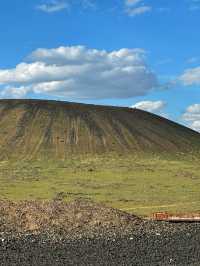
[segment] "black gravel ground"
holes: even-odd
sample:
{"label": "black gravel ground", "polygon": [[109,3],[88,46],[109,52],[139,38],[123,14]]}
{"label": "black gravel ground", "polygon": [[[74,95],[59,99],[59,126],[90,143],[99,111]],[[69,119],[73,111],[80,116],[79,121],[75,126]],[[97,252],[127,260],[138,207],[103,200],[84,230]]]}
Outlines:
{"label": "black gravel ground", "polygon": [[33,235],[26,235],[16,236],[2,233],[0,237],[0,265],[17,265],[21,266],[28,265],[90,265],[136,265],[140,266],[145,265],[161,266],[170,265],[191,266],[193,265],[200,266],[200,225],[192,223],[190,224],[173,224],[145,222],[143,225],[125,234],[116,234],[113,232],[103,232],[86,236],[80,235],[47,234]]}

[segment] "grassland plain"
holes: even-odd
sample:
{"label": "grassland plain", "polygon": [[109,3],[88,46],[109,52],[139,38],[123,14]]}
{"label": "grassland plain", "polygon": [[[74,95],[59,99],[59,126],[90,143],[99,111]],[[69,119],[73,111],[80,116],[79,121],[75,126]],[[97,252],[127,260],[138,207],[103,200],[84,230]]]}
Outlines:
{"label": "grassland plain", "polygon": [[126,211],[132,213],[143,216],[149,215],[153,212],[158,211],[187,212],[200,211],[200,173],[199,156],[191,155],[186,156],[182,155],[171,157],[142,154],[137,156],[128,154],[122,155],[111,153],[106,155],[78,156],[69,159],[57,161],[34,160],[30,161],[25,160],[18,161],[14,160],[4,161],[0,161],[0,199],[19,200],[47,199],[62,199],[68,201],[78,198],[88,198],[98,202],[102,202],[109,206],[115,207]]}

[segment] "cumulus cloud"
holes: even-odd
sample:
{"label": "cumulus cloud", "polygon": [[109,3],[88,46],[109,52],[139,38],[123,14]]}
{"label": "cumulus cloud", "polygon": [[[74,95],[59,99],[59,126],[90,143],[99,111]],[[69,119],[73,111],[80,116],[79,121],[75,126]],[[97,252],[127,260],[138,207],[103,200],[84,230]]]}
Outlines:
{"label": "cumulus cloud", "polygon": [[189,123],[189,126],[193,129],[200,132],[200,104],[193,104],[188,107],[183,115],[183,120]]}
{"label": "cumulus cloud", "polygon": [[150,70],[145,61],[145,51],[138,49],[123,49],[109,52],[105,50],[89,49],[84,46],[72,46],[70,47],[61,47],[54,49],[38,49],[28,56],[27,62],[22,62],[12,69],[0,69],[0,84],[1,90],[0,94],[2,98],[10,94],[11,97],[16,94],[25,96],[29,92],[35,94],[42,94],[73,99],[94,99],[117,98],[127,98],[142,95],[144,95],[154,88],[158,86],[157,78],[154,73]]}
{"label": "cumulus cloud", "polygon": [[7,86],[4,90],[0,91],[0,97],[3,98],[8,98],[21,99],[25,97],[29,90],[29,88],[24,86],[18,87],[13,87]]}
{"label": "cumulus cloud", "polygon": [[200,85],[200,67],[195,67],[197,68],[193,68],[185,70],[185,72],[177,79],[182,83],[184,83],[182,84],[186,86],[195,85]]}
{"label": "cumulus cloud", "polygon": [[125,11],[128,15],[132,17],[140,15],[151,11],[152,9],[152,7],[148,5],[145,5],[142,0],[125,0]]}
{"label": "cumulus cloud", "polygon": [[193,130],[200,132],[200,120],[196,121],[194,121],[191,126]]}
{"label": "cumulus cloud", "polygon": [[158,113],[163,110],[163,109],[166,105],[167,104],[163,101],[142,101],[137,103],[134,105],[130,107],[140,109],[150,112],[153,112]]}
{"label": "cumulus cloud", "polygon": [[44,4],[38,5],[37,8],[38,9],[44,12],[49,13],[54,13],[62,10],[67,9],[69,8],[69,4],[65,1],[51,1],[51,2]]}

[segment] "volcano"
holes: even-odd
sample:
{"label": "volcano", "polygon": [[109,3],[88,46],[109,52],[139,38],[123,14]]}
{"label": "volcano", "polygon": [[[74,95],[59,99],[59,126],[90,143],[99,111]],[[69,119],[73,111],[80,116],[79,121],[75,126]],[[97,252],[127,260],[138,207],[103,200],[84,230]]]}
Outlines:
{"label": "volcano", "polygon": [[99,154],[108,152],[129,153],[151,152],[160,154],[162,151],[170,154],[195,152],[200,150],[200,134],[188,128],[171,121],[167,119],[145,111],[124,107],[102,106],[57,101],[39,100],[0,100],[0,159],[19,158],[27,159],[42,158],[55,158],[64,159],[74,154]]}

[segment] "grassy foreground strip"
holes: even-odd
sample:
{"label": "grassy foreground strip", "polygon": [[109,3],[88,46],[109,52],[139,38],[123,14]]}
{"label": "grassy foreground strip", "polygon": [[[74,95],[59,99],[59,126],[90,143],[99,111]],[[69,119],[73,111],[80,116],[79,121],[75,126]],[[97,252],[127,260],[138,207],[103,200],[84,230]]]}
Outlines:
{"label": "grassy foreground strip", "polygon": [[[175,209],[177,213],[178,209],[180,213],[183,212],[183,209],[188,210],[188,212],[192,212],[190,211],[194,209],[197,211],[199,211],[200,210],[199,207],[195,208],[195,206],[200,206],[200,201],[198,202],[185,202],[173,204],[163,205],[151,206],[153,205],[147,206],[137,206],[130,208],[121,208],[122,211],[138,213],[141,210],[147,209],[151,210],[152,213],[157,211],[159,209],[161,211],[172,211],[172,213]],[[187,206],[187,208],[184,207]]]}
{"label": "grassy foreground strip", "polygon": [[61,199],[66,201],[70,201],[77,198],[82,198],[91,199],[98,202],[102,202],[108,206],[114,207],[120,209],[140,215],[149,215],[155,211],[190,212],[200,211],[200,171],[199,158],[194,156],[180,157],[171,157],[145,156],[121,155],[112,154],[104,156],[99,155],[71,158],[64,161],[46,161],[42,160],[28,161],[0,161],[0,199],[8,199],[13,201],[38,199],[42,200]]}

